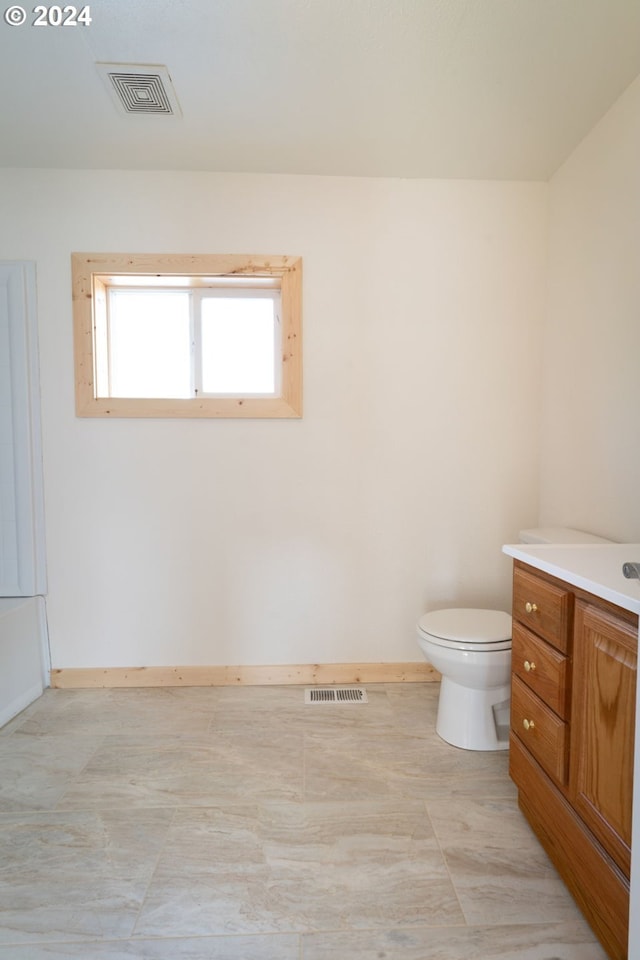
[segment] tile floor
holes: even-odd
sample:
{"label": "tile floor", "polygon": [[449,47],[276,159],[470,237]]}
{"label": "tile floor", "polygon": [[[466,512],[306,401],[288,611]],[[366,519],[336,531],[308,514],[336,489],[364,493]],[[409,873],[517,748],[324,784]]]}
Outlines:
{"label": "tile floor", "polygon": [[368,685],[369,704],[303,704],[303,687],[50,691],[0,731],[0,960],[132,960],[526,960],[605,960],[605,956],[518,810],[504,752],[474,753],[447,746],[434,734],[438,684]]}

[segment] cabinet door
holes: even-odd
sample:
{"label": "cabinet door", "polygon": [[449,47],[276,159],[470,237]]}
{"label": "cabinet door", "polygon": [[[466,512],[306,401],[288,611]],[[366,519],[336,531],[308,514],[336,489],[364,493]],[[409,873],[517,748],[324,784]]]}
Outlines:
{"label": "cabinet door", "polygon": [[630,858],[637,646],[637,627],[592,604],[578,600],[576,605],[575,624],[570,788],[574,805],[583,820],[628,877],[630,870]]}

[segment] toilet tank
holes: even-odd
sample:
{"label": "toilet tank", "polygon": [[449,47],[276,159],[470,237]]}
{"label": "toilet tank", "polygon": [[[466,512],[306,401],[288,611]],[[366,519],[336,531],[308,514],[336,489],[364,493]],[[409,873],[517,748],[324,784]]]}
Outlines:
{"label": "toilet tank", "polygon": [[531,544],[584,544],[609,543],[613,541],[583,531],[562,527],[542,527],[520,530],[519,535],[519,542]]}

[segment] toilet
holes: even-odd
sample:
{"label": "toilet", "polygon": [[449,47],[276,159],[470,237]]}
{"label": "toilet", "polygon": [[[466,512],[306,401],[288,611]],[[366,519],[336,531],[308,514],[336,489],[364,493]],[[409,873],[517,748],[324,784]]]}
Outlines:
{"label": "toilet", "polygon": [[434,610],[421,617],[417,624],[418,642],[424,656],[442,676],[438,706],[436,731],[442,739],[455,746],[473,750],[490,750],[507,749],[508,742],[511,659],[511,616],[506,612],[487,609],[457,609]]}
{"label": "toilet", "polygon": [[[503,611],[471,608],[452,608],[432,611],[423,615],[417,623],[418,644],[425,658],[442,675],[435,732],[445,741],[457,747],[475,751],[503,750],[508,748],[511,668],[511,615]],[[569,544],[612,542],[591,534],[560,527],[548,527],[520,531],[520,543],[546,543]]]}

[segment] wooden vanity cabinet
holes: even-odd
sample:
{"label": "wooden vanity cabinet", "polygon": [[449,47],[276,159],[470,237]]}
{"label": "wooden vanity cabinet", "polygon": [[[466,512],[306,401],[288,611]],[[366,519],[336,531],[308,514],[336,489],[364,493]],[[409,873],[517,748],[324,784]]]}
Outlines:
{"label": "wooden vanity cabinet", "polygon": [[637,616],[515,560],[514,570],[510,773],[517,786],[520,807],[608,953],[615,960],[627,959],[632,796],[638,620]]}

